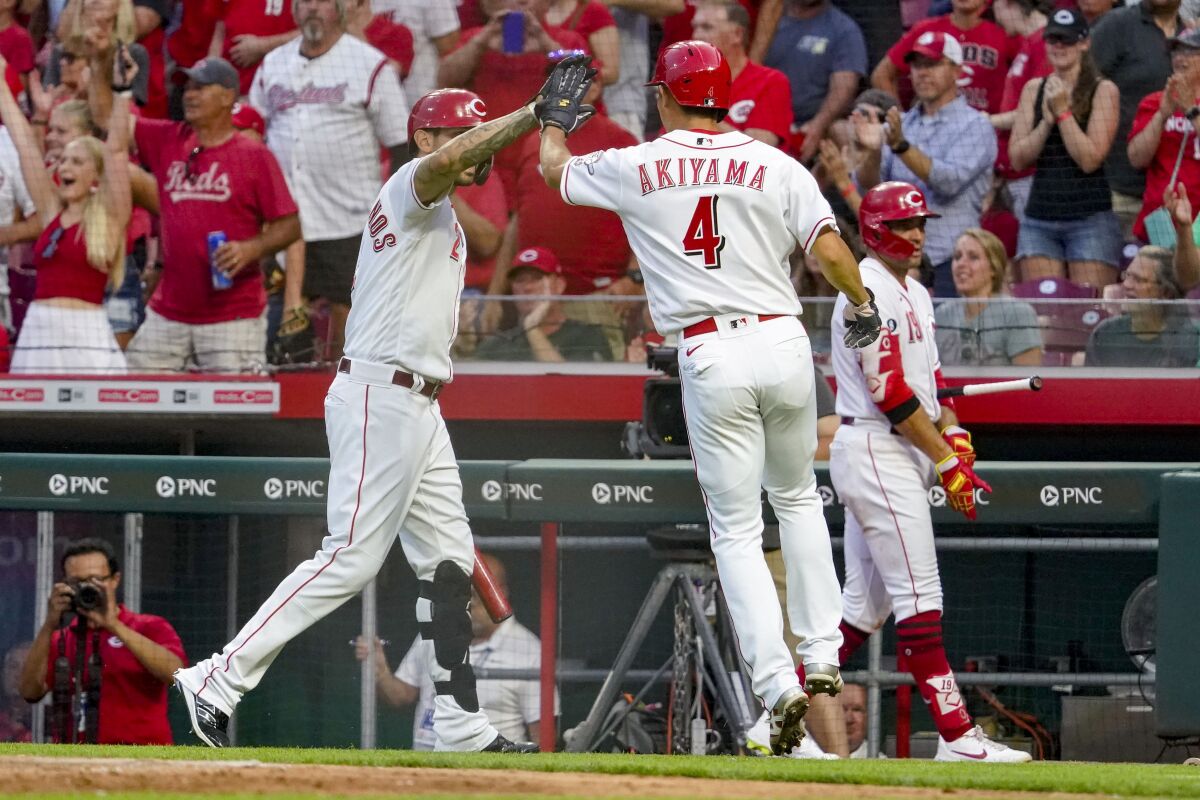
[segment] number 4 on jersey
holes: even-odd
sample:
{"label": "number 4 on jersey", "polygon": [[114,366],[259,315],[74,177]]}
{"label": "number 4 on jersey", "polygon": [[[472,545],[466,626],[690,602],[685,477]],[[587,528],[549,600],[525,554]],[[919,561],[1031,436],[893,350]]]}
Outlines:
{"label": "number 4 on jersey", "polygon": [[700,196],[682,242],[685,255],[699,255],[703,257],[703,266],[707,269],[719,269],[721,265],[721,252],[725,245],[725,237],[719,234],[717,215],[717,195]]}

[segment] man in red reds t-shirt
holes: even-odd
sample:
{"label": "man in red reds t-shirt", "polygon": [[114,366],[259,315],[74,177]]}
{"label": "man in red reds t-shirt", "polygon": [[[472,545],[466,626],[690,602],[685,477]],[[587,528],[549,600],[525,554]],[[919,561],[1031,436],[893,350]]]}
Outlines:
{"label": "man in red reds t-shirt", "polygon": [[[113,546],[101,539],[87,538],[69,543],[60,561],[64,579],[54,585],[49,598],[47,615],[30,648],[21,671],[20,692],[27,702],[37,702],[55,689],[55,662],[60,654],[60,642],[70,668],[67,686],[58,687],[74,694],[76,674],[77,619],[86,620],[84,662],[86,666],[98,646],[101,669],[97,744],[170,745],[173,741],[167,717],[167,688],[173,681],[173,672],[188,664],[180,638],[169,622],[158,616],[133,613],[115,600],[121,577]],[[101,601],[95,608],[68,617],[79,585],[88,584],[100,590]],[[63,741],[62,732],[52,724],[47,728],[55,741]],[[63,720],[73,730],[78,720]],[[59,627],[67,620],[70,627]]]}
{"label": "man in red reds t-shirt", "polygon": [[[621,294],[640,294],[641,290],[628,275],[631,253],[619,216],[611,212],[591,207],[563,204],[558,191],[548,187],[539,170],[539,139],[533,138],[524,143],[520,157],[518,177],[512,202],[517,228],[517,248],[544,247],[554,252],[562,265],[568,295],[589,294],[599,291]],[[600,112],[571,134],[566,144],[573,155],[584,155],[603,149],[631,147],[638,143],[634,136]],[[600,84],[597,80],[592,85],[584,102],[595,105],[600,96]],[[493,291],[502,291],[503,275],[493,283]]]}
{"label": "man in red reds t-shirt", "polygon": [[[539,21],[548,6],[548,0],[481,0],[481,7],[489,20],[484,26],[464,30],[457,48],[442,59],[438,71],[438,86],[467,88],[479,95],[486,105],[489,119],[493,119],[515,110],[530,100],[541,87],[552,64],[547,54],[559,50],[588,50],[584,39],[575,32],[544,25]],[[502,29],[504,17],[511,12],[524,16],[524,43],[520,53],[504,53]],[[505,190],[511,194],[516,177],[516,158],[522,148],[518,144],[504,149],[495,154],[494,170],[504,183]],[[526,135],[536,140],[536,131]]]}
{"label": "man in red reds t-shirt", "polygon": [[733,78],[730,94],[730,107],[727,115],[720,125],[723,130],[739,130],[774,147],[788,144],[793,115],[790,81],[781,71],[749,62],[746,49],[750,34],[750,19],[744,8],[734,3],[716,3],[698,6],[693,17],[693,38],[716,46],[729,64]]}
{"label": "man in red reds t-shirt", "polygon": [[1128,158],[1135,168],[1145,170],[1145,187],[1142,206],[1133,225],[1133,234],[1143,241],[1150,241],[1144,220],[1147,214],[1163,205],[1164,194],[1179,158],[1177,181],[1185,187],[1189,198],[1200,198],[1200,136],[1196,131],[1196,106],[1200,91],[1200,29],[1193,28],[1182,33],[1171,42],[1172,73],[1164,90],[1147,95],[1140,102],[1131,127],[1128,145]]}
{"label": "man in red reds t-shirt", "polygon": [[956,39],[962,47],[964,60],[960,92],[969,105],[986,113],[997,113],[1002,98],[1004,81],[1012,56],[1014,44],[999,25],[981,18],[987,6],[987,0],[952,0],[952,12],[948,15],[922,20],[912,27],[889,51],[871,74],[872,85],[899,97],[906,106],[913,96],[906,79],[901,87],[901,76],[907,78],[909,67],[905,59],[919,36],[930,31],[944,33]]}
{"label": "man in red reds t-shirt", "polygon": [[[146,319],[125,353],[132,371],[180,371],[193,359],[202,370],[228,372],[253,371],[265,363],[265,295],[259,262],[300,238],[298,211],[275,158],[265,145],[236,132],[231,118],[238,91],[238,72],[224,59],[208,58],[186,71],[189,81],[184,94],[185,124],[145,119],[136,121],[134,136],[140,161],[158,179],[164,271],[150,300]],[[216,249],[211,267],[207,241],[212,232],[222,232],[227,242]],[[221,289],[224,276],[232,285]]]}
{"label": "man in red reds t-shirt", "polygon": [[248,94],[254,75],[261,60],[272,50],[288,42],[298,34],[291,0],[226,0],[222,13],[223,32],[222,56],[236,66],[239,74],[239,94],[244,95]]}
{"label": "man in red reds t-shirt", "polygon": [[495,267],[495,259],[509,221],[509,208],[507,195],[501,182],[488,180],[481,185],[459,186],[451,197],[451,202],[467,241],[467,264],[464,284],[466,288],[484,292],[488,289]]}

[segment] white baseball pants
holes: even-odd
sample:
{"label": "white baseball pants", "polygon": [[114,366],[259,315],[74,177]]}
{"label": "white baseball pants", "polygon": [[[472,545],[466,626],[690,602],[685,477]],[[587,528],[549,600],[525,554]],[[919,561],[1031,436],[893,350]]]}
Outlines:
{"label": "white baseball pants", "polygon": [[816,436],[814,371],[809,340],[800,321],[788,316],[759,323],[755,316],[731,315],[718,318],[718,331],[685,338],[678,349],[687,427],[697,474],[706,501],[713,552],[743,658],[750,668],[754,692],[769,709],[784,691],[798,684],[792,658],[783,639],[783,616],[762,550],[761,490],[765,489],[779,522],[781,548],[786,569],[789,622],[800,643],[796,649],[802,663],[837,664],[841,644],[839,588],[832,557],[832,549],[813,470]]}
{"label": "white baseball pants", "polygon": [[845,506],[845,585],[843,591],[843,616],[850,625],[869,633],[881,628],[893,609],[901,621],[922,612],[943,609],[943,599],[927,493],[934,480],[932,462],[903,437],[888,433],[888,426],[882,422],[857,420],[853,426],[841,425],[831,446],[830,473],[835,490]]}
{"label": "white baseball pants", "polygon": [[[297,566],[223,651],[183,672],[184,684],[228,714],[258,683],[286,643],[354,596],[377,574],[397,537],[419,580],[432,581],[438,563],[450,559],[470,575],[474,566],[474,546],[463,504],[461,478],[439,405],[416,392],[389,383],[393,368],[356,362],[351,375],[337,374],[325,400],[326,425],[331,457],[327,515],[329,534],[313,558]],[[435,697],[434,724],[439,750],[480,750],[498,735],[483,712],[467,713],[449,695]],[[450,674],[438,665],[429,646],[429,666],[433,681],[449,680]]]}

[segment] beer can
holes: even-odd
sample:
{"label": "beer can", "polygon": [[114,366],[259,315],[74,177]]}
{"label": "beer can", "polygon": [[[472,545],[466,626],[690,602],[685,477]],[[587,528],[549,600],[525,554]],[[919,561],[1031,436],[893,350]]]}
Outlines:
{"label": "beer can", "polygon": [[233,278],[224,271],[218,267],[215,254],[218,248],[228,240],[225,231],[216,231],[207,233],[207,249],[210,265],[212,285],[215,290],[224,290],[230,288],[233,284]]}

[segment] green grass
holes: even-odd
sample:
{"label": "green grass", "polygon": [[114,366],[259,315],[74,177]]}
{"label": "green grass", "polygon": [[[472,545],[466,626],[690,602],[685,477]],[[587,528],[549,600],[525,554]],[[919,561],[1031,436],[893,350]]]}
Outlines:
{"label": "green grass", "polygon": [[907,760],[801,761],[785,759],[758,759],[717,756],[633,756],[617,754],[544,754],[519,756],[494,754],[424,753],[394,750],[243,748],[217,750],[201,747],[139,747],[0,744],[0,755],[22,755],[204,760],[252,760],[281,763],[419,767],[457,769],[517,769],[551,772],[579,772],[629,775],[678,776],[714,779],[859,784],[973,790],[1088,793],[1135,797],[1200,797],[1200,768],[1177,765],[1108,764],[1046,762],[1021,765],[951,764]]}

